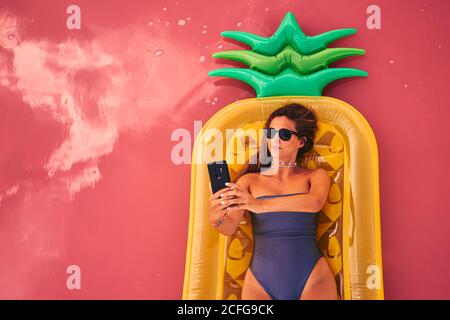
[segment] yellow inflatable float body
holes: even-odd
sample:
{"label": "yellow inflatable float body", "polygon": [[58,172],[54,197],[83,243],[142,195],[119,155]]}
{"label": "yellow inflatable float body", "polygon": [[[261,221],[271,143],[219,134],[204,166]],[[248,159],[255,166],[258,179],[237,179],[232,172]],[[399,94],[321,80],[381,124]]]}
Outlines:
{"label": "yellow inflatable float body", "polygon": [[[210,129],[219,130],[225,138],[227,129],[236,129],[229,143],[223,144],[232,179],[244,168],[244,164],[236,164],[229,159],[237,156],[239,142],[245,149],[245,160],[257,152],[246,133],[248,129],[260,130],[268,116],[276,109],[290,103],[299,103],[313,110],[318,118],[318,129],[313,150],[305,154],[303,166],[310,168],[324,168],[330,176],[331,185],[328,199],[320,214],[317,235],[318,245],[334,274],[341,299],[384,299],[382,266],[379,194],[378,150],[374,134],[366,119],[352,106],[338,99],[316,95],[279,95],[257,90],[258,97],[237,101],[218,111],[203,127],[194,144],[192,156],[189,228],[188,235],[184,283],[182,299],[241,299],[241,291],[246,271],[251,260],[253,249],[252,227],[249,215],[245,214],[236,233],[231,236],[222,235],[210,225],[208,217],[208,200],[211,195],[206,161],[194,161],[203,158],[204,151],[213,142],[211,137],[205,138],[204,134]],[[292,14],[288,13],[285,19],[292,19]]]}

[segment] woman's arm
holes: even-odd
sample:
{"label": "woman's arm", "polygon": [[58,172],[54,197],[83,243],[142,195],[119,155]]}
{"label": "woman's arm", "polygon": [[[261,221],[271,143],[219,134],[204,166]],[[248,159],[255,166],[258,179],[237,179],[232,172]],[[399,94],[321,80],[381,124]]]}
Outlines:
{"label": "woman's arm", "polygon": [[230,200],[227,204],[235,205],[232,207],[228,207],[228,211],[233,210],[247,209],[256,213],[279,211],[293,211],[316,212],[320,211],[323,207],[328,197],[330,185],[330,179],[326,170],[320,168],[313,172],[310,179],[311,187],[310,192],[306,194],[301,194],[283,197],[277,197],[266,199],[255,199],[251,194],[247,194],[244,190],[234,190],[226,192],[229,194],[235,194],[237,198]]}
{"label": "woman's arm", "polygon": [[262,205],[262,212],[279,211],[294,211],[317,212],[322,209],[328,197],[330,185],[330,179],[326,170],[320,168],[311,174],[310,181],[311,185],[310,192],[305,194],[301,194],[283,197],[276,197],[268,199],[261,199],[264,201]]}
{"label": "woman's arm", "polygon": [[[227,187],[213,195],[210,199],[211,203],[210,212],[210,222],[212,226],[219,232],[223,234],[228,236],[234,234],[237,230],[241,221],[243,216],[247,210],[245,209],[240,209],[231,211],[226,209],[222,215],[222,210],[231,205],[225,202],[235,197],[232,195],[221,197],[225,192],[234,189]],[[249,186],[249,174],[242,176],[237,180],[236,185],[245,190],[248,190]],[[220,216],[222,221],[219,225],[218,222],[218,216]]]}

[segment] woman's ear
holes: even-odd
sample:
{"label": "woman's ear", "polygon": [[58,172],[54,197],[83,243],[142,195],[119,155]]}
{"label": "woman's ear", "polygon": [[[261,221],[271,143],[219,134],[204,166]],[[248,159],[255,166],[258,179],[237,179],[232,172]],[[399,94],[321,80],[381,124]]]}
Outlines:
{"label": "woman's ear", "polygon": [[304,147],[306,143],[305,136],[301,136],[299,140],[298,148],[300,149],[300,148]]}

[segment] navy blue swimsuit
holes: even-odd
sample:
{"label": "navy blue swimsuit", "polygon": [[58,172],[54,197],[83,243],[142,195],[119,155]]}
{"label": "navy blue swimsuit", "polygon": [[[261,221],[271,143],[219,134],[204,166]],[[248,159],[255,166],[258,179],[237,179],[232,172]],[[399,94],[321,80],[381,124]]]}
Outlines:
{"label": "navy blue swimsuit", "polygon": [[[316,231],[319,213],[307,212],[273,212],[255,213],[251,212],[252,225],[254,242],[254,250],[250,264],[250,268],[255,277],[261,285],[274,300],[296,300],[300,298],[307,280],[317,261],[322,255],[316,241]],[[256,197],[260,199],[281,196],[288,196],[302,193],[298,193],[264,196]]]}

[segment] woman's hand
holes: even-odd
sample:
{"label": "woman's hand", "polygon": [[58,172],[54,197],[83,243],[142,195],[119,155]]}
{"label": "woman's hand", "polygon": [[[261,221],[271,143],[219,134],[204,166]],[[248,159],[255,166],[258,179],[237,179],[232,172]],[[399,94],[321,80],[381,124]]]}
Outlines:
{"label": "woman's hand", "polygon": [[263,212],[263,200],[257,199],[251,195],[248,191],[237,184],[231,182],[226,184],[231,190],[224,193],[220,196],[223,200],[223,205],[226,206],[226,210],[234,210],[245,209],[251,211],[255,213],[259,213]]}
{"label": "woman's hand", "polygon": [[209,220],[210,224],[215,225],[219,222],[224,220],[227,214],[227,210],[226,209],[229,204],[222,203],[226,199],[230,199],[233,197],[221,197],[222,194],[226,192],[231,190],[231,188],[230,187],[226,187],[222,189],[213,194],[209,199],[210,208],[209,213]]}

